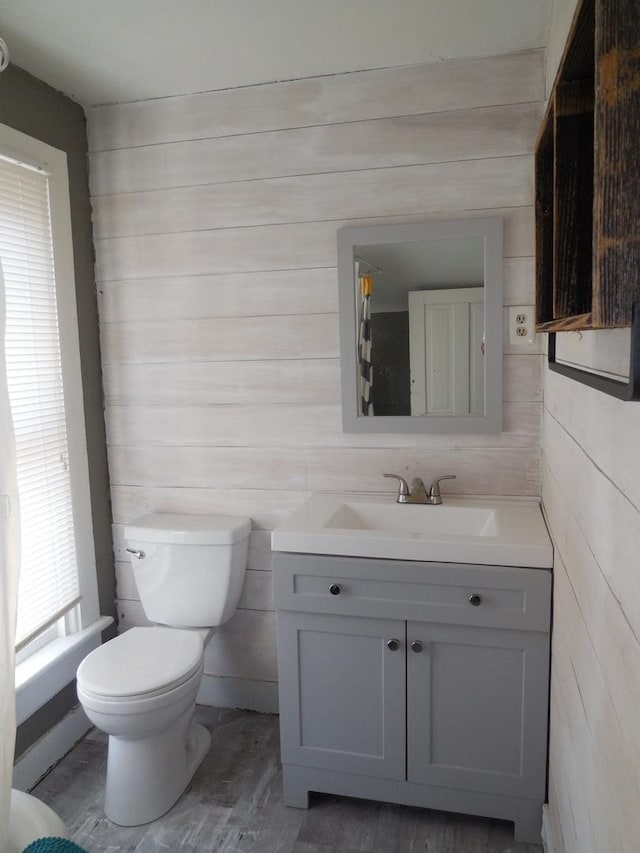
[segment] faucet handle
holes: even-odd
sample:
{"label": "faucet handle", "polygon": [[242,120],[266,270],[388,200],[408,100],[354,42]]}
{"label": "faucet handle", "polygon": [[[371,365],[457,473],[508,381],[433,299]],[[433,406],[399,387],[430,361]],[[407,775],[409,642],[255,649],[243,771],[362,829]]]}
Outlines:
{"label": "faucet handle", "polygon": [[448,479],[456,479],[456,475],[443,475],[434,479],[430,484],[428,493],[429,497],[437,499],[441,498],[439,485],[440,481]]}
{"label": "faucet handle", "polygon": [[398,480],[399,484],[397,502],[405,502],[403,498],[405,499],[409,496],[410,490],[407,482],[402,476],[394,474],[386,473],[382,477]]}

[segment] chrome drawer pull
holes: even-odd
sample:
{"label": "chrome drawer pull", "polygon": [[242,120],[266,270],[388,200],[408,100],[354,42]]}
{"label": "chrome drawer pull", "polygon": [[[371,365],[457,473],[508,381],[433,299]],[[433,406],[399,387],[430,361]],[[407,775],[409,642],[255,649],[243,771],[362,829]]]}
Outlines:
{"label": "chrome drawer pull", "polygon": [[340,594],[342,590],[342,589],[340,585],[341,584],[333,583],[329,586],[329,591],[332,595],[336,596]]}
{"label": "chrome drawer pull", "polygon": [[471,595],[470,595],[468,600],[471,605],[475,607],[479,606],[482,602],[482,596],[478,594],[473,594]]}

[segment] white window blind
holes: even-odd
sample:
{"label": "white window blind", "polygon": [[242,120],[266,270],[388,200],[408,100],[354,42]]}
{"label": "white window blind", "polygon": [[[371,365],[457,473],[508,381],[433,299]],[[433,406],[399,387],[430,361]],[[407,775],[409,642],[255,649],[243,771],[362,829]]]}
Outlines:
{"label": "white window blind", "polygon": [[4,271],[6,295],[6,327],[5,342],[8,386],[16,440],[21,526],[21,565],[16,643],[19,649],[79,602],[79,588],[72,508],[56,296],[48,179],[45,173],[0,157],[0,257]]}

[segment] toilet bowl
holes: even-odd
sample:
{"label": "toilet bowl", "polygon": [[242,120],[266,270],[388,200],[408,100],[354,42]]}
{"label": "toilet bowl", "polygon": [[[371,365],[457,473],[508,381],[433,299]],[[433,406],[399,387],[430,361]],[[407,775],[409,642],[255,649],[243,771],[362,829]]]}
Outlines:
{"label": "toilet bowl", "polygon": [[167,812],[177,801],[210,748],[210,733],[202,726],[193,723],[193,713],[203,671],[204,647],[217,627],[233,615],[241,591],[248,553],[249,519],[152,514],[124,529],[131,548],[132,564],[142,602],[149,617],[176,618],[171,624],[132,628],[90,653],[77,669],[77,695],[91,723],[109,735],[105,806],[106,816],[119,825],[132,826],[150,822]]}

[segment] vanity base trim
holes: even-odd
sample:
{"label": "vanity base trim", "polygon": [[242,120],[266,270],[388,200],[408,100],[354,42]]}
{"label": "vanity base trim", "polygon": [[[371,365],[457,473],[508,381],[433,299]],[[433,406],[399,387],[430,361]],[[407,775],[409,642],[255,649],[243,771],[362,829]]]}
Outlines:
{"label": "vanity base trim", "polygon": [[396,780],[366,777],[358,775],[287,764],[283,764],[283,802],[288,806],[307,809],[309,805],[309,793],[314,792],[353,797],[451,812],[456,812],[512,821],[514,825],[514,841],[538,845],[541,841],[542,809],[543,803],[538,799],[519,798],[479,792],[455,790]]}

